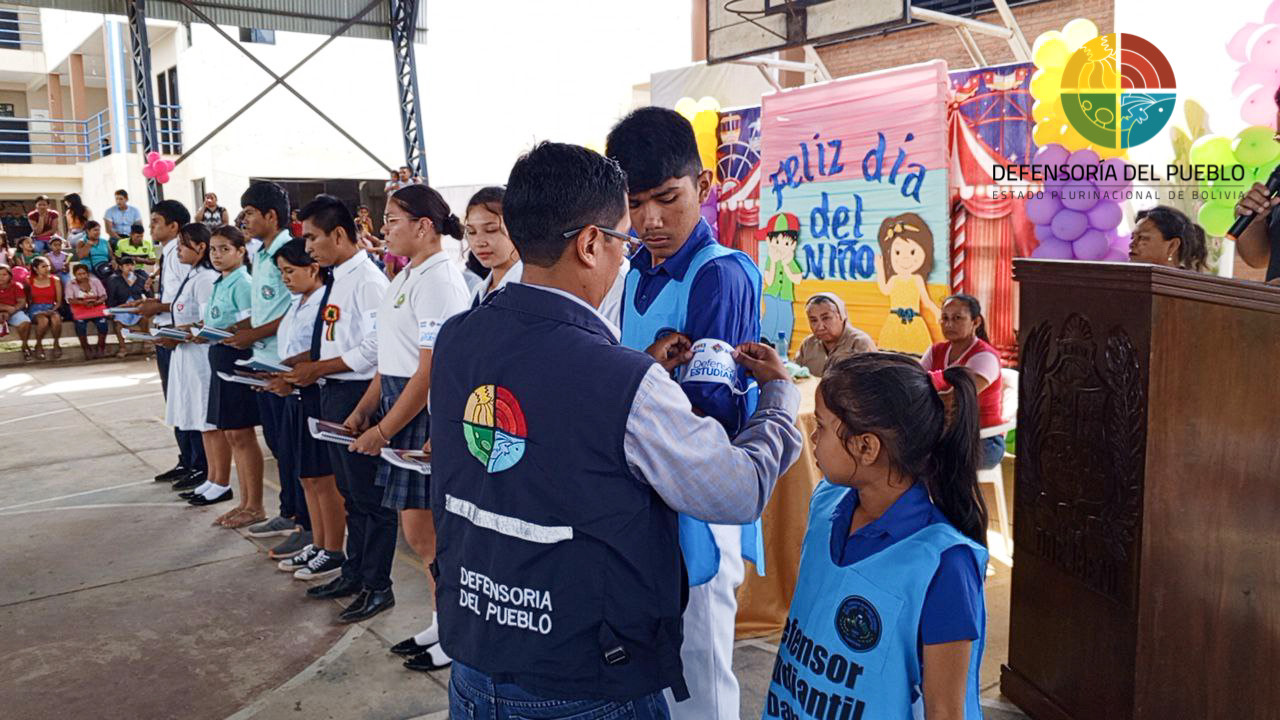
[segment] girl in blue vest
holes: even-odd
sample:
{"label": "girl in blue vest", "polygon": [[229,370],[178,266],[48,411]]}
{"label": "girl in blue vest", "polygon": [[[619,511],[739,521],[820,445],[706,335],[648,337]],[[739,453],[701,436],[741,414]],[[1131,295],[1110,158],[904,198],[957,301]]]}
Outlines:
{"label": "girl in blue vest", "polygon": [[781,640],[763,718],[898,720],[913,718],[980,718],[978,676],[985,635],[984,577],[987,512],[977,485],[978,413],[974,382],[963,368],[949,368],[933,380],[913,358],[891,353],[867,353],[841,359],[828,370],[817,390],[813,454],[825,478],[813,492],[797,587]]}

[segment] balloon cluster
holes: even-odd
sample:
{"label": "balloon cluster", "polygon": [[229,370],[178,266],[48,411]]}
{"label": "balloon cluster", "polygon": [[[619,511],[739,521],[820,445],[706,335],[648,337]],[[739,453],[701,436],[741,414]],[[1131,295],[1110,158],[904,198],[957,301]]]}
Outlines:
{"label": "balloon cluster", "polygon": [[158,183],[163,184],[167,183],[170,178],[169,174],[175,167],[175,163],[169,160],[163,159],[158,152],[154,152],[147,153],[146,160],[147,162],[142,171],[143,176],[149,179],[154,178]]}
{"label": "balloon cluster", "polygon": [[[1113,166],[1117,179],[1115,183],[1097,184],[1089,180],[1050,180],[1045,183],[1044,193],[1027,201],[1026,215],[1035,225],[1035,234],[1040,245],[1031,253],[1035,258],[1120,261],[1127,259],[1129,239],[1115,232],[1123,217],[1119,202],[1111,198],[1122,196],[1129,183],[1124,178],[1125,162],[1118,158],[1109,158],[1104,165]],[[1041,147],[1033,160],[1034,165],[1084,167],[1099,165],[1101,159],[1094,150],[1084,149],[1071,152],[1058,143]]]}
{"label": "balloon cluster", "polygon": [[716,158],[720,104],[715,98],[707,96],[698,100],[688,97],[681,98],[675,105],[675,111],[688,120],[692,124],[697,145],[704,169],[710,169],[714,172],[717,165]]}
{"label": "balloon cluster", "polygon": [[1267,8],[1262,23],[1247,23],[1231,38],[1226,47],[1229,56],[1241,64],[1232,87],[1233,97],[1242,98],[1241,116],[1247,124],[1259,126],[1272,126],[1275,121],[1276,111],[1273,95],[1280,82],[1280,0],[1273,0]]}
{"label": "balloon cluster", "polygon": [[[1276,142],[1271,127],[1255,126],[1241,131],[1234,140],[1224,136],[1205,136],[1196,141],[1190,149],[1189,158],[1192,165],[1218,166],[1220,175],[1227,177],[1243,175],[1241,180],[1200,181],[1200,185],[1208,198],[1199,211],[1197,220],[1209,236],[1223,237],[1235,219],[1234,207],[1240,196],[1256,182],[1265,183],[1272,169],[1280,159],[1280,143]],[[1241,170],[1234,170],[1235,166],[1240,166]]]}
{"label": "balloon cluster", "polygon": [[1125,155],[1125,150],[1099,146],[1091,142],[1073,128],[1067,119],[1061,100],[1063,73],[1069,58],[1087,42],[1098,36],[1097,26],[1088,19],[1078,18],[1068,22],[1061,31],[1053,30],[1041,34],[1034,43],[1032,58],[1037,69],[1031,78],[1030,91],[1035,102],[1032,109],[1035,122],[1033,137],[1037,145],[1044,146],[1057,143],[1071,151],[1091,148],[1101,157],[1119,157]]}

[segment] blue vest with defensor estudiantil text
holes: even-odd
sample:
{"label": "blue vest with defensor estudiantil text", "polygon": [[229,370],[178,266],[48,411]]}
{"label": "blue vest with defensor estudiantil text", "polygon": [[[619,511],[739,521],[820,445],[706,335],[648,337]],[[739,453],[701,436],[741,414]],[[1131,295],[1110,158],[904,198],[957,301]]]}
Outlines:
{"label": "blue vest with defensor estudiantil text", "polygon": [[648,355],[620,347],[598,315],[575,301],[531,286],[510,283],[481,306],[449,319],[438,335],[432,366],[432,464],[431,503],[437,534],[437,603],[443,648],[453,658],[494,678],[552,698],[627,700],[670,688],[677,698],[687,697],[679,656],[685,579],[678,541],[677,516],[648,484],[632,476],[623,453],[625,428],[638,384],[654,362]]}

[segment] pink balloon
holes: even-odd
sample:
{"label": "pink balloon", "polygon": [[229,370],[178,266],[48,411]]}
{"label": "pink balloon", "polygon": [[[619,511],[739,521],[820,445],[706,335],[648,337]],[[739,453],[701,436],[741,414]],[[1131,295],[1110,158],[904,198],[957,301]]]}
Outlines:
{"label": "pink balloon", "polygon": [[1041,242],[1039,246],[1032,251],[1032,258],[1068,260],[1074,259],[1074,255],[1072,251],[1072,244],[1052,239]]}
{"label": "pink balloon", "polygon": [[168,182],[170,178],[168,172],[160,172],[156,177],[157,183],[164,184]]}
{"label": "pink balloon", "polygon": [[1071,210],[1088,211],[1099,203],[1099,192],[1091,181],[1085,181],[1068,183],[1061,200],[1062,206]]}
{"label": "pink balloon", "polygon": [[1057,239],[1053,235],[1051,227],[1049,224],[1037,224],[1034,229],[1034,233],[1036,240],[1042,243],[1048,241]]}
{"label": "pink balloon", "polygon": [[176,166],[174,162],[169,160],[162,160],[161,164],[163,171],[167,172],[171,172]]}
{"label": "pink balloon", "polygon": [[1110,262],[1127,262],[1129,259],[1128,252],[1123,250],[1118,250],[1113,248],[1104,256],[1103,261]]}
{"label": "pink balloon", "polygon": [[1108,240],[1105,234],[1097,230],[1088,230],[1072,244],[1073,253],[1077,259],[1093,261],[1100,260],[1106,256],[1111,249],[1108,244]]}
{"label": "pink balloon", "polygon": [[26,267],[20,266],[11,267],[11,271],[14,281],[25,284],[28,280],[30,276],[30,272]]}
{"label": "pink balloon", "polygon": [[1039,225],[1048,225],[1054,216],[1062,207],[1057,198],[1047,195],[1032,198],[1027,202],[1026,209],[1028,219]]}
{"label": "pink balloon", "polygon": [[1086,148],[1071,153],[1069,160],[1069,164],[1075,166],[1083,166],[1094,165],[1098,163],[1100,159],[1099,155],[1091,149]]}
{"label": "pink balloon", "polygon": [[1273,63],[1280,58],[1280,26],[1270,23],[1251,35],[1247,44],[1248,63]]}
{"label": "pink balloon", "polygon": [[1055,143],[1041,147],[1034,157],[1033,164],[1037,165],[1054,166],[1066,164],[1071,153],[1063,146]]}
{"label": "pink balloon", "polygon": [[160,158],[160,153],[154,151],[147,153],[146,160],[148,163],[152,163]]}
{"label": "pink balloon", "polygon": [[145,165],[142,169],[142,173],[144,177],[149,179],[155,177],[156,173],[155,169],[150,165]]}
{"label": "pink balloon", "polygon": [[1273,99],[1274,88],[1257,87],[1245,98],[1241,111],[1241,117],[1247,124],[1270,127],[1274,127],[1276,112],[1276,106]]}
{"label": "pink balloon", "polygon": [[1118,226],[1123,217],[1123,211],[1116,202],[1108,200],[1099,201],[1088,213],[1089,223],[1093,229],[1105,232],[1113,230]]}
{"label": "pink balloon", "polygon": [[1277,85],[1277,81],[1280,77],[1280,66],[1270,66],[1257,63],[1250,63],[1240,68],[1232,88],[1232,96],[1239,96],[1252,87],[1260,85],[1273,88]]}
{"label": "pink balloon", "polygon": [[1073,242],[1088,230],[1088,217],[1082,212],[1064,209],[1055,215],[1051,223],[1052,232],[1055,238],[1067,242]]}

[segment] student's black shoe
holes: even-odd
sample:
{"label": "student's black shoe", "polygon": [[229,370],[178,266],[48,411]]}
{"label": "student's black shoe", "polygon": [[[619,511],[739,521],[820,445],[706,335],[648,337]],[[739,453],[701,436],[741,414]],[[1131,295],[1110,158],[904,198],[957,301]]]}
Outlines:
{"label": "student's black shoe", "polygon": [[384,590],[377,591],[366,589],[361,591],[352,604],[340,614],[338,620],[343,623],[361,622],[395,606],[395,600],[391,587]]}
{"label": "student's black shoe", "polygon": [[194,497],[198,494],[195,489],[191,489],[179,493],[178,497],[184,500],[189,500]]}
{"label": "student's black shoe", "polygon": [[[450,666],[452,661],[443,652],[438,643],[406,660],[403,664],[404,668],[420,672],[429,672],[446,668]],[[433,655],[439,655],[442,659],[439,663]]]}
{"label": "student's black shoe", "polygon": [[332,599],[348,597],[359,593],[361,589],[361,584],[357,579],[341,576],[328,583],[309,588],[306,593],[307,597],[318,599]]}
{"label": "student's black shoe", "polygon": [[173,468],[157,475],[153,478],[155,482],[173,482],[187,476],[191,471],[180,464]]}
{"label": "student's black shoe", "polygon": [[234,499],[234,492],[229,489],[221,495],[213,499],[209,499],[203,495],[197,495],[188,500],[188,503],[193,506],[200,507],[228,501]]}
{"label": "student's black shoe", "polygon": [[183,491],[190,490],[204,483],[206,479],[206,474],[201,471],[191,471],[185,476],[179,479],[171,485],[171,489],[175,491]]}
{"label": "student's black shoe", "polygon": [[394,645],[390,649],[391,653],[404,657],[411,657],[417,655],[426,651],[429,646],[419,645],[413,636]]}

